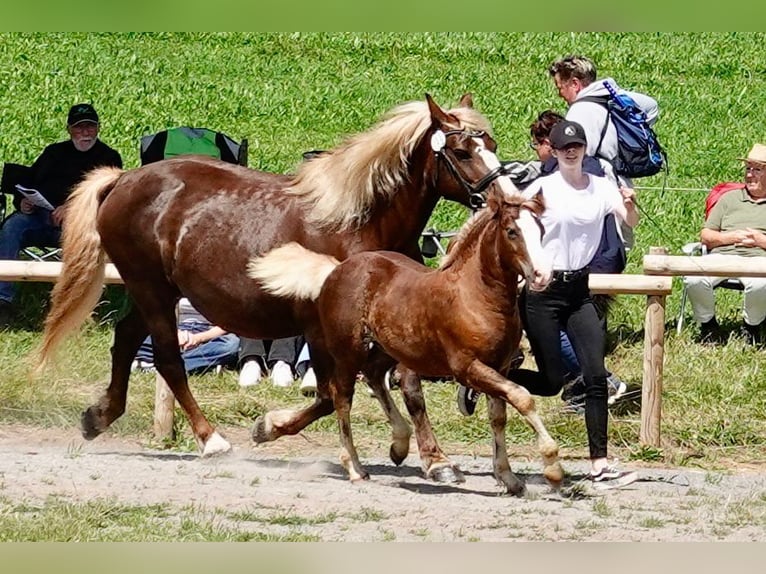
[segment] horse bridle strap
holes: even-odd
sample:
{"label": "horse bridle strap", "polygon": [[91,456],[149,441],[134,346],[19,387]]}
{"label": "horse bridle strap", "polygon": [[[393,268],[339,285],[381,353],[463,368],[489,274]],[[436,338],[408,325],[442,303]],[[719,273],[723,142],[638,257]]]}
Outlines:
{"label": "horse bridle strap", "polygon": [[469,205],[475,211],[481,208],[485,203],[484,192],[491,183],[500,176],[505,175],[505,169],[501,166],[491,170],[477,182],[473,183],[467,181],[457,168],[452,159],[446,152],[446,141],[448,136],[462,134],[472,138],[484,136],[486,132],[482,131],[477,132],[473,132],[465,130],[452,130],[445,132],[437,130],[432,134],[431,141],[431,146],[438,158],[444,160],[453,177],[465,188],[469,195]]}

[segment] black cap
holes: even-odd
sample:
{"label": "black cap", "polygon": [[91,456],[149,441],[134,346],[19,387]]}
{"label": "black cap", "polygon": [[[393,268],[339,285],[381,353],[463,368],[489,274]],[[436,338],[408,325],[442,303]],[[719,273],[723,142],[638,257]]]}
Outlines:
{"label": "black cap", "polygon": [[549,137],[551,145],[554,149],[562,149],[571,144],[581,144],[587,146],[587,142],[586,135],[583,128],[579,123],[566,120],[557,123],[552,129]]}
{"label": "black cap", "polygon": [[72,126],[84,122],[88,122],[99,123],[98,114],[92,105],[87,103],[75,104],[70,108],[67,121],[67,126]]}

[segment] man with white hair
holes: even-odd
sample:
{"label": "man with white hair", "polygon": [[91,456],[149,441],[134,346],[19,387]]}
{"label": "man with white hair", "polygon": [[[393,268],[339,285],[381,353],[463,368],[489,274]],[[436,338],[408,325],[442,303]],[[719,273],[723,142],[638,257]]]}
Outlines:
{"label": "man with white hair", "polygon": [[[739,187],[726,192],[717,201],[707,217],[700,235],[700,240],[710,253],[707,257],[714,257],[722,255],[734,255],[744,257],[766,256],[766,145],[756,143],[745,158],[741,158],[745,163],[744,183]],[[702,341],[714,342],[720,334],[715,312],[714,287],[726,279],[726,277],[690,276],[683,278],[695,319],[700,325]],[[742,333],[750,343],[760,343],[762,324],[766,316],[766,277],[739,277],[744,289]]]}
{"label": "man with white hair", "polygon": [[[71,106],[67,119],[67,132],[71,138],[47,146],[25,175],[24,181],[19,182],[24,189],[37,191],[48,204],[44,207],[40,206],[40,201],[36,202],[19,191],[14,198],[15,211],[4,221],[0,230],[0,259],[11,260],[16,259],[20,250],[29,245],[58,247],[60,243],[61,229],[65,214],[63,206],[73,188],[88,171],[100,166],[122,167],[122,160],[119,153],[98,139],[100,124],[98,114],[90,103],[82,103]],[[0,282],[0,328],[7,326],[10,320],[15,287],[12,282]]]}

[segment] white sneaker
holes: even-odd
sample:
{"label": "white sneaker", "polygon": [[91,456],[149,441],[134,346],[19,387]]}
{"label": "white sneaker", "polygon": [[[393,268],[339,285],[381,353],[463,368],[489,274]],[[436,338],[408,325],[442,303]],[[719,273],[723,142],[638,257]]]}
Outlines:
{"label": "white sneaker", "polygon": [[292,370],[288,364],[282,361],[277,361],[271,370],[271,377],[273,385],[279,387],[289,387],[292,383],[294,379]]}
{"label": "white sneaker", "polygon": [[257,385],[262,380],[263,374],[260,365],[257,360],[249,360],[245,362],[240,371],[239,378],[239,384],[241,387],[245,387]]}
{"label": "white sneaker", "polygon": [[302,378],[300,386],[300,391],[304,396],[308,396],[315,395],[317,390],[317,381],[315,373],[313,368],[309,368],[306,372]]}

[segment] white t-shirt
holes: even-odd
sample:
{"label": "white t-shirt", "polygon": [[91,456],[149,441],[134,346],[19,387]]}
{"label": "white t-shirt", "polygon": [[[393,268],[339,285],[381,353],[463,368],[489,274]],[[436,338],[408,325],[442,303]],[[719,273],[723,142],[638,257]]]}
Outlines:
{"label": "white t-shirt", "polygon": [[624,219],[625,213],[622,197],[615,185],[606,178],[586,174],[589,179],[589,185],[583,189],[576,189],[567,183],[558,171],[550,175],[536,179],[523,193],[525,198],[532,198],[537,192],[542,192],[545,204],[545,209],[540,219],[544,229],[542,244],[544,251],[552,258],[554,270],[577,270],[586,266],[593,258],[600,243],[605,216],[610,213],[615,213],[620,220]]}

